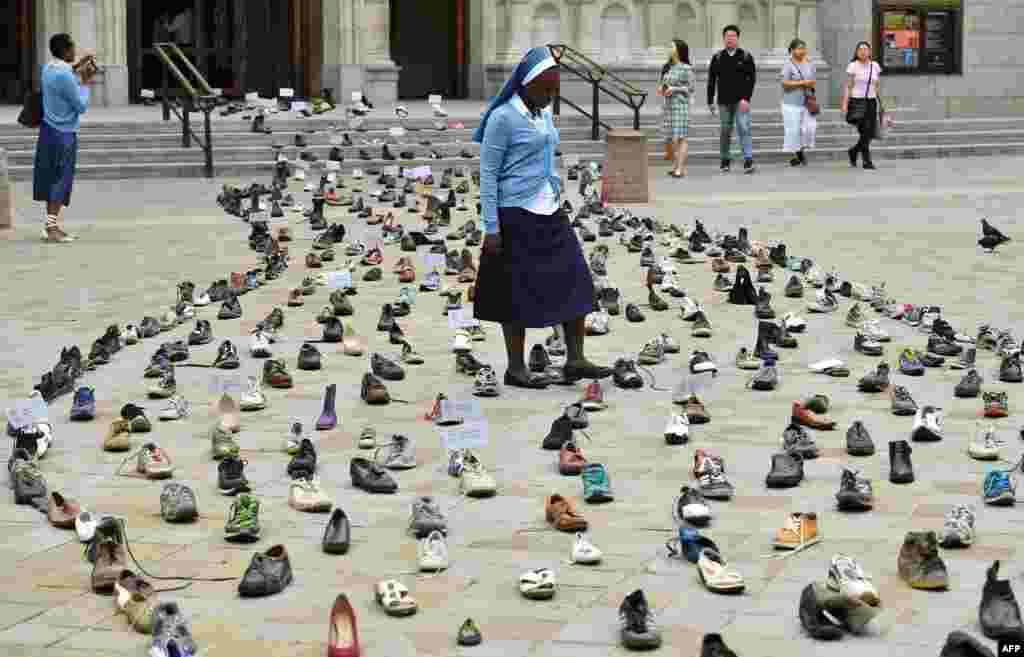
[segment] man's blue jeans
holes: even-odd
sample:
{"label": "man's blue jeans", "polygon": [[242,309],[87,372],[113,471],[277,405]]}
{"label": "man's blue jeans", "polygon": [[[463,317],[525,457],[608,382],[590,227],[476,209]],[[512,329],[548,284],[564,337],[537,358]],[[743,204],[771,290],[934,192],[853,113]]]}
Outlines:
{"label": "man's blue jeans", "polygon": [[720,157],[723,162],[731,160],[731,146],[733,126],[735,124],[738,140],[742,149],[745,160],[753,160],[751,123],[752,119],[752,111],[740,112],[738,103],[730,105],[719,105],[720,127]]}

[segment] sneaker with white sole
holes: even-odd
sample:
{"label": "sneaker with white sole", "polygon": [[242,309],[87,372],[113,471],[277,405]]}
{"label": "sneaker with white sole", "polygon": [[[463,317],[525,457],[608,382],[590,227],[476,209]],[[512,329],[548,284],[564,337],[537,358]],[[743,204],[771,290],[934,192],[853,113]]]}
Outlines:
{"label": "sneaker with white sole", "polygon": [[491,366],[485,365],[477,373],[474,383],[474,390],[473,394],[480,397],[496,397],[500,395],[500,384],[497,376],[494,370]]}
{"label": "sneaker with white sole", "polygon": [[565,356],[567,349],[561,330],[557,330],[545,340],[545,348],[550,356]]}
{"label": "sneaker with white sole", "polygon": [[257,328],[252,333],[250,343],[250,353],[253,358],[269,358],[272,354],[271,344],[269,339],[262,330]]}
{"label": "sneaker with white sole", "polygon": [[587,315],[585,322],[585,328],[587,335],[597,336],[609,334],[609,314],[603,308],[599,311]]}
{"label": "sneaker with white sole", "polygon": [[452,352],[457,353],[462,353],[470,351],[471,349],[470,341],[471,337],[467,331],[461,330],[456,332],[452,342]]}
{"label": "sneaker with white sole", "polygon": [[301,443],[304,436],[303,425],[301,421],[294,419],[291,424],[287,433],[284,439],[284,451],[288,454],[293,456],[299,452]]}
{"label": "sneaker with white sole", "polygon": [[314,475],[307,478],[293,479],[290,485],[289,498],[289,506],[299,511],[308,512],[329,512],[334,504],[322,489],[319,478]]}
{"label": "sneaker with white sole", "polygon": [[876,589],[870,578],[853,558],[842,554],[837,554],[832,557],[826,582],[828,588],[847,597],[859,600],[870,607],[877,607],[880,603],[880,598]]}
{"label": "sneaker with white sole", "polygon": [[685,485],[681,487],[679,496],[674,499],[672,510],[674,519],[680,524],[688,523],[700,526],[707,525],[711,517],[711,512],[702,493],[695,488]]}
{"label": "sneaker with white sole", "polygon": [[689,364],[691,374],[700,374],[710,372],[717,373],[717,366],[706,352],[700,351],[694,351],[691,356]]}
{"label": "sneaker with white sole", "polygon": [[934,442],[941,441],[943,437],[943,409],[926,405],[917,409],[911,433],[911,440],[918,442]]}
{"label": "sneaker with white sole", "polygon": [[466,450],[462,454],[462,465],[460,475],[460,491],[468,497],[486,497],[495,495],[497,490],[496,481],[472,451]]}
{"label": "sneaker with white sole", "polygon": [[166,406],[159,411],[158,418],[162,421],[171,421],[185,418],[191,415],[191,404],[182,395],[177,395],[168,399]]}
{"label": "sneaker with white sole", "polygon": [[806,323],[804,319],[793,313],[787,313],[783,319],[787,331],[793,333],[802,333],[806,328]]}
{"label": "sneaker with white sole", "polygon": [[241,396],[239,400],[239,409],[245,411],[252,411],[265,409],[267,404],[265,396],[261,388],[260,379],[251,375],[248,379],[248,388]]}
{"label": "sneaker with white sole", "polygon": [[160,378],[149,387],[148,393],[151,398],[164,399],[172,397],[176,394],[176,383],[173,365],[163,372]]}
{"label": "sneaker with white sole", "polygon": [[601,560],[604,554],[598,548],[594,546],[585,532],[578,532],[573,546],[571,552],[571,559],[572,563],[587,565],[598,564]]}
{"label": "sneaker with white sole", "polygon": [[669,418],[664,431],[664,437],[667,445],[685,445],[689,440],[689,420],[685,414],[672,414]]}
{"label": "sneaker with white sole", "polygon": [[441,571],[449,568],[449,556],[447,543],[443,534],[438,531],[433,531],[424,539],[419,543],[418,556],[419,570],[424,571]]}
{"label": "sneaker with white sole", "polygon": [[1003,444],[996,436],[995,432],[994,425],[990,424],[985,427],[981,428],[977,437],[968,444],[968,452],[969,456],[977,460],[991,461],[998,460],[1000,455],[1000,449]]}

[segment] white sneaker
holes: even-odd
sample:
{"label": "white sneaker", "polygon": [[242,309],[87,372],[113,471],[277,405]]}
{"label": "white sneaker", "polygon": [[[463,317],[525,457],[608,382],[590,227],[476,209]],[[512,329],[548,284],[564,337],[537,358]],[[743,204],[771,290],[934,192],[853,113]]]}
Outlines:
{"label": "white sneaker", "polygon": [[458,330],[455,334],[452,343],[452,351],[456,353],[464,352],[468,352],[471,350],[470,341],[470,336],[468,332],[464,330]]}
{"label": "white sneaker", "polygon": [[447,544],[443,534],[435,530],[430,533],[428,537],[422,540],[419,545],[419,552],[418,557],[420,571],[440,571],[449,568],[449,557]]}
{"label": "white sneaker", "polygon": [[586,533],[578,532],[571,553],[571,561],[574,563],[588,565],[599,563],[603,557],[603,553],[591,543]]}
{"label": "white sneaker", "polygon": [[870,578],[853,558],[838,554],[832,557],[826,583],[827,587],[848,597],[858,599],[870,607],[877,607],[880,600],[878,593]]}
{"label": "white sneaker", "polygon": [[140,339],[140,335],[136,326],[132,324],[127,324],[124,328],[122,335],[126,345],[133,345],[138,343]]}
{"label": "white sneaker", "polygon": [[681,349],[678,343],[672,337],[665,333],[662,333],[657,339],[661,342],[663,349],[666,354],[670,354],[679,353]]}
{"label": "white sneaker", "polygon": [[355,168],[352,172],[351,177],[356,180],[364,178],[365,175],[363,170],[359,168]]}
{"label": "white sneaker", "polygon": [[684,414],[672,414],[669,418],[665,428],[664,435],[665,439],[668,444],[679,445],[684,444],[688,441],[689,423],[688,417]]}
{"label": "white sneaker", "polygon": [[673,261],[666,256],[662,256],[659,267],[663,273],[667,276],[667,275],[676,273],[677,271]]}
{"label": "white sneaker", "polygon": [[994,425],[990,424],[968,445],[968,455],[975,459],[988,461],[999,459],[1002,442],[996,438]]}
{"label": "white sneaker", "polygon": [[468,497],[485,497],[494,495],[497,489],[496,482],[476,456],[476,455],[466,449],[462,454],[462,466],[460,474],[460,491]]}
{"label": "white sneaker", "polygon": [[883,328],[878,320],[873,319],[865,319],[862,323],[860,328],[863,335],[870,340],[881,343],[891,341],[891,335]]}
{"label": "white sneaker", "polygon": [[440,118],[448,118],[448,113],[439,105],[432,105],[433,113],[435,117]]}
{"label": "white sneaker", "polygon": [[35,440],[37,444],[35,458],[38,459],[42,458],[53,441],[53,429],[51,424],[47,421],[40,421],[33,423],[33,429],[39,433],[39,437]]}
{"label": "white sneaker", "polygon": [[302,422],[296,419],[292,423],[284,440],[284,451],[290,455],[294,455],[298,453],[303,436],[303,427]]}
{"label": "white sneaker", "polygon": [[255,329],[251,335],[250,350],[252,357],[257,358],[269,358],[272,354],[270,341],[261,329]]}
{"label": "white sneaker", "polygon": [[187,417],[191,414],[191,405],[183,396],[178,395],[168,399],[166,406],[159,411],[158,418],[163,421],[171,421],[181,419]]}
{"label": "white sneaker", "polygon": [[703,305],[695,301],[690,296],[684,296],[681,301],[682,304],[681,309],[682,318],[687,321],[692,320],[700,312],[704,311]]}
{"label": "white sneaker", "polygon": [[606,335],[609,331],[609,316],[606,310],[602,308],[600,311],[589,314],[585,321],[585,326],[587,334],[592,335]]}
{"label": "white sneaker", "polygon": [[99,518],[93,514],[86,510],[82,510],[75,518],[75,529],[80,541],[84,543],[90,542],[94,536],[97,527],[99,523]]}
{"label": "white sneaker", "polygon": [[545,340],[545,347],[550,356],[565,356],[567,349],[561,330],[557,330]]}
{"label": "white sneaker", "polygon": [[807,309],[812,312],[825,313],[830,313],[838,310],[838,302],[832,294],[825,290],[818,290],[814,299],[808,302]]}
{"label": "white sneaker", "polygon": [[912,441],[933,442],[942,440],[943,436],[943,412],[941,408],[926,405],[919,408],[915,415],[911,436]]}
{"label": "white sneaker", "polygon": [[661,291],[666,292],[673,290],[678,289],[677,281],[672,273],[665,273],[662,279],[662,282],[660,286]]}
{"label": "white sneaker", "polygon": [[262,392],[260,382],[257,377],[251,376],[248,379],[248,390],[240,396],[239,405],[240,410],[248,411],[261,410],[266,408],[266,398]]}
{"label": "white sneaker", "polygon": [[301,168],[296,167],[293,173],[292,180],[299,181],[303,181],[306,179],[305,170]]}
{"label": "white sneaker", "polygon": [[793,313],[788,313],[784,316],[784,320],[787,331],[797,333],[804,331],[806,328],[806,323],[804,319]]}

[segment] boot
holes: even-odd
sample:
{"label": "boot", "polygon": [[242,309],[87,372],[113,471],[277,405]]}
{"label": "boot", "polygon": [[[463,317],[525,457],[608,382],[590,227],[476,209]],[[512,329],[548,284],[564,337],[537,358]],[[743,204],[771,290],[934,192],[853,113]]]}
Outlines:
{"label": "boot", "polygon": [[249,213],[257,213],[261,211],[260,207],[259,198],[259,191],[253,191],[250,195],[250,204]]}
{"label": "boot", "polygon": [[939,657],[995,657],[994,653],[986,646],[971,636],[961,631],[953,631],[948,635]]}
{"label": "boot", "polygon": [[326,387],[322,412],[316,424],[316,429],[322,431],[334,429],[337,424],[337,420],[335,408],[336,390],[336,384],[331,384]]}
{"label": "boot", "polygon": [[889,441],[890,482],[898,484],[911,483],[915,480],[910,456],[912,449],[906,440]]}
{"label": "boot", "polygon": [[1024,635],[1024,623],[1022,623],[1020,608],[1016,600],[1009,580],[1003,580],[997,579],[1000,563],[997,559],[987,571],[987,578],[983,588],[981,602],[979,608],[979,622],[985,636],[992,639],[1018,639]]}
{"label": "boot", "polygon": [[754,352],[755,356],[763,360],[778,360],[778,353],[771,349],[771,342],[769,336],[773,335],[773,331],[776,327],[773,323],[765,321],[759,321],[758,326]]}
{"label": "boot", "polygon": [[865,147],[861,152],[863,165],[862,165],[864,170],[872,170],[876,169],[876,168],[872,161],[870,151]]}
{"label": "boot", "polygon": [[325,202],[325,197],[321,195],[315,195],[312,200],[313,204],[313,208],[309,218],[311,230],[325,230],[328,226],[323,214]]}
{"label": "boot", "polygon": [[780,267],[786,267],[787,261],[786,244],[778,244],[770,249],[769,259],[776,265]]}
{"label": "boot", "polygon": [[898,556],[898,574],[911,588],[927,590],[944,590],[948,588],[948,574],[946,566],[940,557],[938,551],[938,539],[934,531],[925,532],[907,532],[905,539]]}

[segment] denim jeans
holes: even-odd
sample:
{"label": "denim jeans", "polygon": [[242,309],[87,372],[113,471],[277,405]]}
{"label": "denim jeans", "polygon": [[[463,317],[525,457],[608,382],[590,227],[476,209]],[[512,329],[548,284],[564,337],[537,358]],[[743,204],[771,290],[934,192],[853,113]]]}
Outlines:
{"label": "denim jeans", "polygon": [[745,160],[753,160],[751,124],[752,118],[752,111],[740,112],[738,103],[731,105],[719,105],[720,127],[720,156],[722,161],[731,161],[731,145],[733,126],[735,124],[737,135]]}

